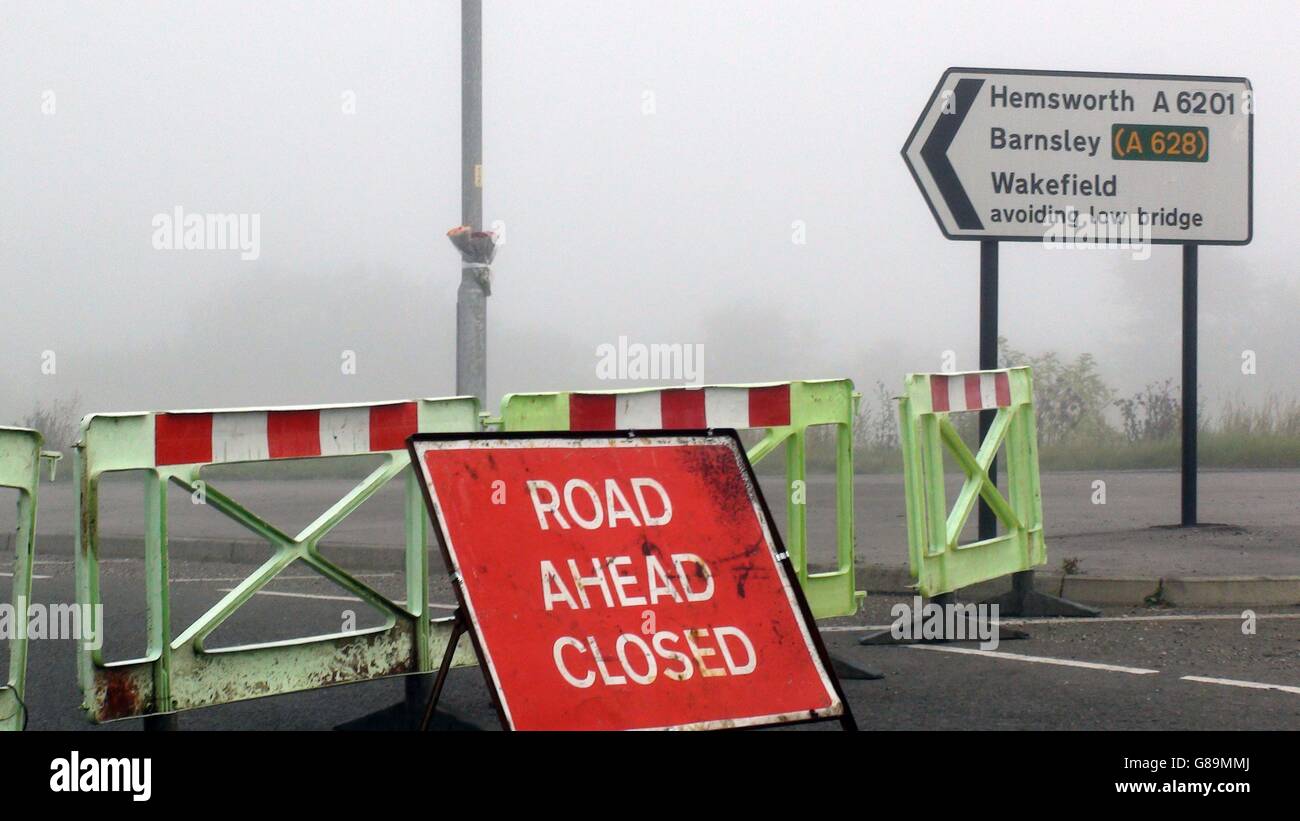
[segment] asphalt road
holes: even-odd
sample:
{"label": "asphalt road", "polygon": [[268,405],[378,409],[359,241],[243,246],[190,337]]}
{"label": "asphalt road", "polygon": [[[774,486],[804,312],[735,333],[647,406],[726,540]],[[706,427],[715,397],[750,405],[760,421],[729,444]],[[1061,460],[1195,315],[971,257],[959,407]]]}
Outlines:
{"label": "asphalt road", "polygon": [[[839,655],[886,673],[885,680],[845,683],[860,726],[869,729],[954,728],[1228,729],[1233,728],[1300,728],[1300,622],[1295,611],[1260,610],[1257,634],[1243,635],[1239,612],[1209,612],[1206,621],[1169,618],[1187,613],[1158,609],[1106,612],[1126,620],[1030,624],[1031,640],[1005,642],[997,652],[1040,657],[1046,661],[937,649],[857,646],[865,625],[886,623],[893,597],[872,596],[858,618],[822,623],[829,646]],[[1203,520],[1232,522],[1234,527],[1193,532],[1151,528],[1175,517],[1178,476],[1171,472],[1045,474],[1042,480],[1050,557],[1080,557],[1082,573],[1191,575],[1300,574],[1300,471],[1208,472],[1202,476]],[[349,610],[360,628],[379,624],[379,616],[307,569],[291,566],[210,638],[211,648],[340,631]],[[341,725],[406,726],[401,715],[365,721],[367,715],[403,700],[404,681],[391,679],[191,711],[180,720],[184,728],[328,729]],[[335,545],[367,545],[361,564],[343,566],[392,599],[402,599],[401,485],[394,482],[342,523],[322,545],[327,557]],[[71,641],[43,640],[32,643],[28,697],[32,729],[84,729]],[[899,476],[865,476],[855,482],[856,531],[860,559],[883,564],[905,564],[905,529]],[[282,482],[235,480],[220,486],[290,533],[305,525],[351,486],[343,479]],[[142,560],[106,559],[102,567],[108,659],[138,658],[145,650]],[[252,565],[189,560],[183,542],[175,542],[171,571],[173,636],[179,633],[252,570]],[[249,534],[176,489],[169,509],[172,538],[247,539]],[[101,531],[107,536],[138,536],[142,528],[139,479],[119,476],[103,486]],[[455,670],[443,702],[456,721],[491,729],[497,723],[477,669]],[[827,476],[809,479],[810,531],[814,559],[828,559],[833,538],[833,485]],[[50,551],[38,556],[35,599],[46,603],[75,601],[71,556]],[[43,485],[39,532],[69,542],[76,516],[70,484]],[[454,599],[435,555],[431,602],[449,611]],[[784,483],[764,476],[764,490],[780,521]],[[9,601],[11,546],[0,560],[0,601]],[[1184,675],[1290,687],[1290,691],[1185,679]],[[3,497],[0,524],[12,533],[12,497]],[[1106,482],[1106,504],[1094,504],[1097,479]],[[105,731],[139,728],[140,721],[107,724]],[[1073,666],[1060,662],[1079,661],[1115,667]]]}
{"label": "asphalt road", "polygon": [[[1059,569],[1063,558],[1077,559],[1077,573],[1110,576],[1300,575],[1300,471],[1273,471],[1208,471],[1200,476],[1200,519],[1231,526],[1191,531],[1161,529],[1178,520],[1179,475],[1172,471],[1058,472],[1041,476],[1050,570]],[[865,564],[906,566],[907,558],[902,480],[900,475],[858,476],[855,482],[855,529],[858,561]],[[353,483],[342,479],[275,481],[213,479],[213,484],[289,533],[295,533],[350,489]],[[337,526],[322,545],[356,545],[395,548],[402,546],[402,483],[393,481]],[[142,532],[143,506],[140,478],[125,474],[108,476],[101,486],[100,533],[105,536],[138,536]],[[214,510],[192,503],[182,488],[171,489],[168,524],[173,539],[249,540],[251,535]],[[811,563],[823,566],[833,561],[835,538],[834,487],[832,476],[810,476],[807,491]],[[76,526],[75,495],[71,483],[44,484],[41,488],[39,533],[47,537],[60,536],[66,553]],[[762,476],[760,484],[783,530],[785,491],[781,477]],[[8,503],[0,511],[0,522],[8,533],[13,511]],[[960,485],[957,476],[950,476],[949,503]],[[974,538],[973,516],[966,537]]]}
{"label": "asphalt road", "polygon": [[[1009,625],[1030,632],[1030,639],[1004,642],[990,655],[971,642],[923,648],[857,645],[869,626],[889,623],[890,608],[903,598],[874,596],[859,616],[821,624],[831,653],[886,674],[882,681],[847,681],[844,686],[861,729],[1300,729],[1300,608],[1259,610],[1254,635],[1243,635],[1241,611],[1181,611],[1155,608],[1106,612],[1107,619]],[[380,729],[406,726],[402,716],[366,717],[403,700],[404,681],[388,679],[184,712],[179,722],[184,729],[331,729],[345,724]],[[360,628],[378,620],[325,581],[290,568],[214,636],[213,647],[286,638],[312,630],[337,631],[347,609],[356,612]],[[89,727],[79,709],[74,647],[69,640],[32,642],[28,697],[31,729],[83,729]],[[117,560],[104,565],[108,659],[127,659],[143,651],[143,585],[139,561]],[[177,562],[172,565],[173,627],[178,632],[249,571],[250,567],[204,562]],[[444,699],[441,727],[496,729],[496,720],[478,669],[453,670]],[[37,602],[73,601],[73,571],[66,559],[47,559],[38,567]],[[365,581],[393,598],[402,598],[402,576],[369,574]],[[442,606],[452,602],[446,581],[438,575],[431,599]],[[140,730],[140,721],[123,721],[97,728],[103,731]],[[1190,680],[1186,676],[1235,681],[1239,684]],[[1291,690],[1262,689],[1277,684]]]}

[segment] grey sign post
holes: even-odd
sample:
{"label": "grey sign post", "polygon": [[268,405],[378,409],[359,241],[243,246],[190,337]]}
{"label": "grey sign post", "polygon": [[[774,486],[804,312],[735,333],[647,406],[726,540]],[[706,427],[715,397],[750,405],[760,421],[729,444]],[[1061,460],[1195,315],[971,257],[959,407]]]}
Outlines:
{"label": "grey sign post", "polygon": [[[1000,241],[1039,242],[1050,248],[1096,245],[1138,249],[1151,244],[1183,245],[1183,404],[1181,524],[1196,525],[1197,337],[1197,247],[1208,244],[1240,245],[1252,240],[1253,95],[1246,78],[953,68],[944,73],[903,148],[902,155],[944,235],[949,239],[980,241],[980,368],[997,367],[997,246]],[[1033,613],[1031,573],[1018,574],[1004,613]],[[994,537],[995,519],[980,501],[979,538]],[[981,437],[992,422],[990,413],[981,413]]]}
{"label": "grey sign post", "polygon": [[462,172],[461,177],[462,227],[453,231],[452,238],[462,255],[462,274],[457,301],[456,388],[457,395],[474,395],[486,404],[487,318],[487,299],[491,292],[490,267],[494,245],[489,234],[483,233],[482,200],[483,187],[482,146],[482,0],[461,0],[462,43]]}
{"label": "grey sign post", "polygon": [[[482,0],[461,0],[462,51],[461,98],[462,164],[461,185],[461,225],[448,232],[449,238],[460,253],[462,261],[461,280],[457,293],[456,336],[456,395],[478,397],[485,408],[487,400],[486,374],[487,354],[487,299],[491,292],[491,265],[496,247],[494,235],[482,230],[482,193],[483,189],[482,148]],[[408,717],[420,716],[427,698],[429,675],[406,677],[406,699],[404,707]],[[432,716],[425,714],[422,726],[427,727]]]}

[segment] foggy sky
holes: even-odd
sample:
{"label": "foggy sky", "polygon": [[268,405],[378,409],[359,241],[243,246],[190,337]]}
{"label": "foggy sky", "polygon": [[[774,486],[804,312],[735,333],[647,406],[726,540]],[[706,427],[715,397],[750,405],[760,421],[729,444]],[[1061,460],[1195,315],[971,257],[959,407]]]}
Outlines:
{"label": "foggy sky", "polygon": [[[1212,411],[1226,398],[1296,397],[1300,283],[1297,279],[1297,7],[1294,1],[1230,8],[1194,3],[985,4],[828,2],[609,2],[484,0],[485,222],[505,224],[489,309],[489,405],[509,391],[626,387],[596,380],[596,349],[604,342],[703,343],[706,382],[850,376],[866,391],[879,379],[896,389],[907,371],[938,370],[943,350],[955,350],[959,369],[976,367],[978,244],[943,240],[898,152],[945,67],[968,66],[1249,76],[1256,90],[1254,243],[1201,249],[1201,384]],[[56,3],[0,3],[0,352],[0,421],[14,423],[38,403],[79,394],[82,412],[364,401],[453,394],[455,306],[460,261],[443,234],[459,222],[459,3]],[[1159,245],[1145,263],[1120,252],[1049,252],[1034,244],[1003,243],[1001,331],[1021,350],[1095,354],[1107,379],[1124,392],[1179,374],[1179,248]],[[260,259],[242,262],[237,251],[155,251],[151,219],[178,206],[192,212],[260,214]],[[1244,349],[1257,351],[1258,375],[1240,374]],[[355,351],[357,374],[341,373],[343,351]],[[43,352],[55,352],[57,373],[42,375]],[[796,220],[806,225],[807,244],[791,242]],[[356,114],[342,113],[344,93],[355,93]],[[56,113],[41,111],[50,90]]]}

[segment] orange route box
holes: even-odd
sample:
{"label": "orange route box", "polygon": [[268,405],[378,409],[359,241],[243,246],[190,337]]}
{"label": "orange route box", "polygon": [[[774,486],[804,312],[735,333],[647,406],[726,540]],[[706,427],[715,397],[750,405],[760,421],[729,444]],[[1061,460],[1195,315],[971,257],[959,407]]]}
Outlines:
{"label": "orange route box", "polygon": [[837,718],[849,729],[853,721],[786,554],[735,431],[643,434],[418,434],[407,440],[461,605],[458,617],[472,638],[504,727],[524,730],[716,729]]}

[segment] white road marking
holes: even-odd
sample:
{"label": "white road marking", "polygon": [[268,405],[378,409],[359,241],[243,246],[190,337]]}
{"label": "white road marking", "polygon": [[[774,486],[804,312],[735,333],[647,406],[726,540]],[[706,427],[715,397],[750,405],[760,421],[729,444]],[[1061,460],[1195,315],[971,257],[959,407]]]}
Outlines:
{"label": "white road marking", "polygon": [[1300,694],[1300,686],[1281,685],[1220,678],[1196,676],[1182,676],[1180,680],[1202,683],[1222,685],[1253,689],[1272,690],[1296,694]]}
{"label": "white road marking", "polygon": [[[171,583],[193,583],[242,582],[249,576],[235,576],[233,577],[182,578],[171,579]],[[298,580],[313,581],[329,581],[322,575],[281,575],[274,578],[278,581],[294,581]],[[396,577],[398,573],[351,574],[353,578],[383,578]]]}
{"label": "white road marking", "polygon": [[[1243,617],[1240,613],[1219,614],[1165,614],[1161,615],[1061,618],[1042,617],[1044,618],[999,619],[998,623],[1012,625],[1050,624],[1066,622],[1071,623],[1091,623],[1106,622],[1110,623],[1139,622],[1188,621],[1223,620],[1241,621]],[[1255,615],[1256,619],[1300,619],[1300,613],[1263,613]]]}
{"label": "white road marking", "polygon": [[[459,606],[455,604],[447,604],[443,603],[429,602],[430,608],[449,610],[456,610]],[[405,598],[400,600],[394,600],[394,603],[404,606],[406,602]]]}
{"label": "white road marking", "polygon": [[1048,657],[1023,655],[1005,652],[946,646],[913,644],[906,646],[912,649],[952,653],[1026,662],[1091,669],[1140,675],[1158,674],[1158,670]]}
{"label": "white road marking", "polygon": [[[33,574],[31,578],[34,580],[41,579],[49,579],[53,577],[47,575],[41,575]],[[0,577],[13,578],[15,575],[11,572],[0,572]]]}
{"label": "white road marking", "polygon": [[[1172,614],[1141,616],[1015,618],[990,620],[990,623],[1009,626],[1017,626],[1047,624],[1085,624],[1142,622],[1203,621],[1215,621],[1219,620],[1242,621],[1242,615],[1234,614]],[[879,625],[839,625],[820,627],[820,632],[873,632],[891,629],[892,623]],[[1272,619],[1300,619],[1300,613],[1257,613],[1255,618],[1259,620]]]}
{"label": "white road marking", "polygon": [[[260,590],[256,591],[256,595],[262,595],[331,601],[362,602],[359,598],[350,596],[315,594],[299,593],[279,591]],[[227,593],[232,592],[232,589],[221,589],[217,592]]]}
{"label": "white road marking", "polygon": [[[62,565],[71,566],[75,562],[71,560],[58,560],[45,559],[41,560],[35,560],[31,563],[36,566],[43,565],[53,565],[57,566]],[[100,558],[99,564],[131,562],[143,563],[143,559],[119,558]]]}
{"label": "white road marking", "polygon": [[[351,596],[316,594],[301,593],[282,591],[259,590],[255,595],[263,595],[331,601],[342,601],[358,603],[362,603],[362,599]],[[457,609],[459,605],[431,602],[428,606],[438,609],[453,610]],[[393,604],[405,605],[405,600],[393,600]],[[219,589],[218,592],[227,593],[232,592],[232,589]]]}

